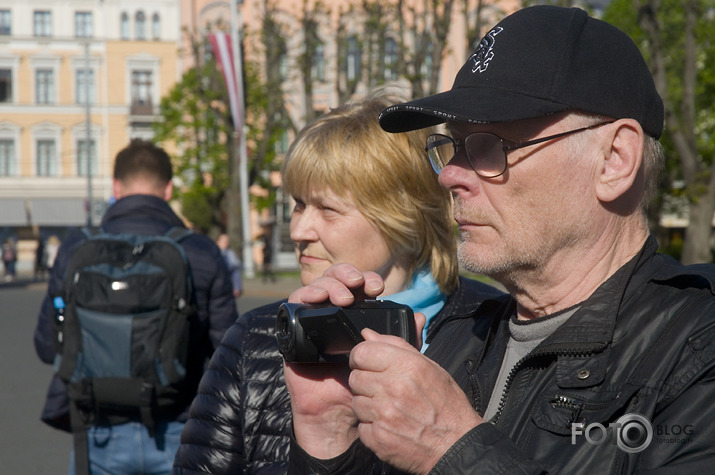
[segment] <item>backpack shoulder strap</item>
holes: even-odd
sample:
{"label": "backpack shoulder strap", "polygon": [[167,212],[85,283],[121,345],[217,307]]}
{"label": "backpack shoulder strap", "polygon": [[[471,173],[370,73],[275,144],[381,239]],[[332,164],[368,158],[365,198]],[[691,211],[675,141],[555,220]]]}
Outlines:
{"label": "backpack shoulder strap", "polygon": [[194,232],[192,230],[184,227],[178,226],[172,226],[164,235],[167,237],[178,243],[179,242],[190,235]]}
{"label": "backpack shoulder strap", "polygon": [[82,228],[82,232],[87,239],[91,238],[92,236],[96,236],[105,232],[104,231],[101,227],[88,227],[86,226]]}

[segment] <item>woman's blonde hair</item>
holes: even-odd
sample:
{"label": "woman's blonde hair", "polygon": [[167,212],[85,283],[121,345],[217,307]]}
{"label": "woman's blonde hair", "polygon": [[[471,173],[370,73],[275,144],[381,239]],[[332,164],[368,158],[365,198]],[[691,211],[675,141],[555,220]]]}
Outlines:
{"label": "woman's blonde hair", "polygon": [[380,112],[388,106],[408,100],[397,93],[382,88],[363,100],[336,107],[301,130],[288,151],[282,167],[283,187],[286,193],[296,197],[310,196],[310,191],[328,189],[343,198],[351,199],[360,212],[379,229],[393,254],[407,259],[411,263],[410,274],[428,266],[442,292],[449,293],[456,287],[458,272],[456,253],[456,239],[451,217],[451,202],[449,193],[440,186],[426,156],[425,141],[431,129],[393,134],[382,130],[377,119]]}

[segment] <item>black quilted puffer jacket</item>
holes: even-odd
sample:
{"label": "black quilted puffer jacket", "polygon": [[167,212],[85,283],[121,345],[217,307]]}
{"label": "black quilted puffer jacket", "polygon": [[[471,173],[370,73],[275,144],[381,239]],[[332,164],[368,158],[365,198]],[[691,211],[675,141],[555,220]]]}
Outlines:
{"label": "black quilted puffer jacket", "polygon": [[[287,470],[291,428],[290,401],[283,377],[282,357],[278,351],[274,333],[277,309],[284,300],[264,306],[242,315],[226,334],[202,379],[181,438],[181,446],[176,455],[173,473],[177,475],[201,474],[284,474]],[[448,299],[442,310],[431,322],[428,342],[450,322],[471,326],[475,324],[469,317],[484,300],[502,295],[497,289],[476,281],[460,278],[459,287]],[[466,368],[449,369],[457,379],[466,381]],[[424,353],[439,362],[444,357],[450,361],[465,360],[430,353],[431,347]],[[459,332],[476,336],[485,332]],[[464,372],[464,379],[456,374]]]}

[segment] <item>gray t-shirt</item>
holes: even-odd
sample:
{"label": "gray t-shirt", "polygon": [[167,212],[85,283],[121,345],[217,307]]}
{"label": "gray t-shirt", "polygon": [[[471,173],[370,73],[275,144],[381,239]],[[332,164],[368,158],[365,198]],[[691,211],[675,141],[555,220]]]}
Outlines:
{"label": "gray t-shirt", "polygon": [[509,322],[510,337],[506,351],[494,389],[483,418],[489,422],[496,414],[505,389],[507,379],[513,367],[533,350],[574,314],[579,307],[572,307],[554,314],[525,321],[518,321],[515,314]]}

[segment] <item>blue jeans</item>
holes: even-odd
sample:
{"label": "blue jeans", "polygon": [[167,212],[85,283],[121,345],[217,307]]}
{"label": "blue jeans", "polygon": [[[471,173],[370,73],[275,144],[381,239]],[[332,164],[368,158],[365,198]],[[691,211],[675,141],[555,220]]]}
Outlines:
{"label": "blue jeans", "polygon": [[[90,469],[91,475],[156,475],[171,474],[174,458],[180,444],[180,435],[184,422],[158,422],[154,439],[150,437],[148,431],[144,425],[138,422],[131,422],[113,426],[96,426],[87,430]],[[75,454],[73,449],[70,459],[69,475],[75,475]]]}

